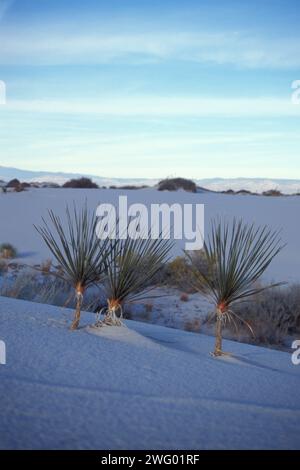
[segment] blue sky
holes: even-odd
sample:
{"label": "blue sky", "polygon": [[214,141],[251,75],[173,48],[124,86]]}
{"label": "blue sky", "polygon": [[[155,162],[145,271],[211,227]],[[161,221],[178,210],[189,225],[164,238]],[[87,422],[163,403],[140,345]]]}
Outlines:
{"label": "blue sky", "polygon": [[291,83],[300,78],[300,1],[263,1],[221,0],[212,2],[197,0],[132,1],[122,0],[0,0],[0,77],[7,85],[7,104],[0,106],[0,165],[36,170],[88,173],[112,177],[150,177],[183,176],[196,178],[209,177],[255,177],[300,178],[300,106],[291,103]]}

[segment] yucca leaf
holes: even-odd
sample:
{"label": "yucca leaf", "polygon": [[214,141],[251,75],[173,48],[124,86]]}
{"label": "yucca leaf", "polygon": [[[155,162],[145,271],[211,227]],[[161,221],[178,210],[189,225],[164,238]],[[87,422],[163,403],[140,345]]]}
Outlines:
{"label": "yucca leaf", "polygon": [[105,269],[105,260],[108,254],[108,249],[109,239],[103,240],[96,237],[96,230],[97,220],[95,215],[89,213],[86,202],[82,209],[77,209],[74,204],[72,211],[66,206],[66,220],[65,224],[52,210],[48,211],[49,220],[42,218],[43,226],[34,226],[42,237],[54,257],[61,267],[63,274],[63,278],[75,287],[79,284],[85,289],[100,279]]}
{"label": "yucca leaf", "polygon": [[115,243],[110,252],[107,259],[107,269],[106,288],[108,298],[116,300],[120,303],[125,301],[132,300],[139,296],[142,290],[146,288],[165,262],[169,259],[169,256],[173,243],[168,240],[160,238],[156,239],[151,239],[150,231],[148,239],[142,238],[126,238]]}
{"label": "yucca leaf", "polygon": [[[198,289],[205,294],[213,299],[216,303],[223,302],[229,305],[251,295],[254,295],[258,289],[254,287],[274,258],[283,248],[281,241],[279,232],[274,232],[265,226],[256,228],[252,225],[245,224],[242,220],[238,221],[235,218],[231,227],[229,223],[218,221],[212,221],[212,225],[211,232],[207,240],[204,244],[204,251],[206,259],[211,275],[208,276],[201,268],[194,266],[194,273],[197,280],[198,278]],[[273,287],[274,284],[269,285],[264,288]]]}

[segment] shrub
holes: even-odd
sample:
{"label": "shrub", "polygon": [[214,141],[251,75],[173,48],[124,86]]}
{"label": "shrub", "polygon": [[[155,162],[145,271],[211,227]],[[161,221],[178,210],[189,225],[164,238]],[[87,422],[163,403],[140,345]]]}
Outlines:
{"label": "shrub", "polygon": [[172,287],[175,287],[187,293],[195,293],[198,289],[196,285],[198,281],[194,273],[194,269],[192,265],[193,264],[206,273],[206,276],[209,276],[209,267],[203,250],[197,250],[189,252],[189,257],[185,256],[179,256],[164,266],[155,282],[158,284],[166,284]]}
{"label": "shrub", "polygon": [[7,272],[8,267],[7,264],[8,263],[6,263],[2,260],[0,260],[0,275],[2,275]]}
{"label": "shrub", "polygon": [[222,194],[234,195],[236,194],[234,190],[230,189],[225,190],[221,191]]}
{"label": "shrub", "polygon": [[28,186],[24,183],[20,183],[20,184],[14,187],[14,192],[18,192],[17,193],[25,191]]}
{"label": "shrub", "polygon": [[145,189],[149,187],[150,186],[144,185],[137,186],[135,185],[124,185],[119,187],[118,188],[118,189],[127,190],[132,190]]}
{"label": "shrub", "polygon": [[222,194],[233,195],[257,195],[257,193],[252,192],[248,190],[243,189],[236,191],[235,191],[232,189],[227,189],[229,190],[225,190],[221,191]]}
{"label": "shrub", "polygon": [[184,324],[184,330],[191,332],[199,333],[199,332],[201,328],[201,322],[199,319],[195,318],[196,319],[186,321]]}
{"label": "shrub", "polygon": [[188,260],[184,257],[177,257],[165,266],[160,274],[160,276],[165,283],[170,286],[185,290],[189,289],[190,283],[190,279],[192,272]]}
{"label": "shrub", "polygon": [[51,270],[52,264],[52,260],[50,259],[46,259],[48,260],[43,261],[40,266],[41,271],[45,274],[49,274]]}
{"label": "shrub", "polygon": [[5,259],[16,258],[17,256],[17,251],[15,247],[9,243],[4,243],[0,245],[0,257]]}
{"label": "shrub", "polygon": [[[75,308],[76,303],[76,299],[74,298],[72,286],[59,276],[48,276],[42,275],[34,269],[25,268],[17,269],[17,266],[10,266],[12,270],[7,276],[4,271],[0,286],[0,295],[8,297],[57,306]],[[95,312],[96,305],[99,305],[99,289],[91,288],[86,294],[83,301],[82,308],[86,311]],[[5,270],[7,271],[7,265]]]}
{"label": "shrub", "polygon": [[[1,296],[11,297],[16,299],[31,300],[32,298],[33,292],[36,292],[36,288],[37,286],[35,280],[35,274],[25,271],[27,272],[22,272],[21,276],[17,271],[14,276],[5,278],[1,285],[0,292]],[[34,282],[34,288],[32,287]]]}
{"label": "shrub", "polygon": [[99,188],[97,184],[93,182],[90,178],[82,177],[83,178],[73,179],[72,179],[63,184],[63,188],[70,188],[89,189],[97,189]]}
{"label": "shrub", "polygon": [[48,303],[53,305],[62,306],[66,304],[71,299],[70,295],[71,291],[70,287],[66,282],[59,278],[50,279],[49,277],[45,277],[41,278],[37,273],[27,269],[23,269],[20,271],[15,271],[14,275],[5,278],[0,287],[0,295],[13,298],[25,300],[42,303]]}
{"label": "shrub", "polygon": [[257,193],[252,192],[248,190],[241,189],[241,190],[236,191],[236,194],[239,195],[257,195]]}
{"label": "shrub", "polygon": [[283,196],[283,195],[279,190],[275,189],[270,189],[272,190],[264,191],[262,194],[265,196],[269,196],[274,197]]}
{"label": "shrub", "polygon": [[19,184],[21,184],[19,180],[15,178],[15,179],[10,180],[7,184],[6,187],[9,188],[15,188],[19,186],[21,185]]}
{"label": "shrub", "polygon": [[266,344],[275,345],[282,344],[288,335],[293,335],[300,334],[300,285],[296,285],[283,289],[279,288],[264,292],[259,295],[255,296],[254,301],[242,303],[237,307],[240,316],[251,324],[254,334],[254,341],[261,344]]}
{"label": "shrub", "polygon": [[168,178],[163,180],[162,180],[158,183],[157,187],[159,191],[177,191],[178,189],[182,189],[186,191],[195,193],[197,192],[197,188],[196,183],[191,180],[183,178]]}

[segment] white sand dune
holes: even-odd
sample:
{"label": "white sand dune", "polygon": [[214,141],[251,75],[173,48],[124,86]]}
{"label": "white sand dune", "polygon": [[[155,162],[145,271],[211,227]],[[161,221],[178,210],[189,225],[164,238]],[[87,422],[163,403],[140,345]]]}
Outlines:
{"label": "white sand dune", "polygon": [[224,342],[224,349],[232,352],[235,356],[222,359],[213,359],[209,353],[213,347],[212,337],[129,321],[126,328],[104,328],[94,334],[84,326],[94,321],[91,314],[83,313],[83,327],[75,333],[66,329],[72,314],[70,310],[0,297],[0,338],[7,343],[7,365],[0,365],[0,448],[5,449],[151,449],[246,449],[271,449],[300,448],[300,404],[299,399],[300,367],[292,364],[290,354],[228,341]]}

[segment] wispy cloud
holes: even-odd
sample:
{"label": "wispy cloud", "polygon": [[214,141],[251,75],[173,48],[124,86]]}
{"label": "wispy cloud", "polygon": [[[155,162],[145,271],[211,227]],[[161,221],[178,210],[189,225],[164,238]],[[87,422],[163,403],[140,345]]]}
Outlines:
{"label": "wispy cloud", "polygon": [[152,117],[160,116],[181,117],[207,117],[211,116],[230,117],[243,117],[247,118],[256,117],[300,117],[300,106],[293,105],[288,97],[284,99],[263,97],[259,98],[210,98],[198,96],[186,97],[144,96],[133,96],[128,98],[112,96],[96,101],[84,101],[28,100],[16,100],[8,101],[7,105],[2,109],[2,113],[11,112],[45,113],[56,114],[90,114],[117,117],[135,116]]}
{"label": "wispy cloud", "polygon": [[[121,155],[129,157],[135,155],[153,155],[154,152],[169,152],[173,155],[177,153],[183,154],[184,152],[193,153],[197,153],[198,149],[202,147],[221,146],[230,145],[232,149],[236,145],[244,144],[244,147],[257,145],[259,146],[263,143],[293,139],[299,142],[300,136],[294,134],[284,135],[272,133],[256,132],[248,134],[247,133],[216,133],[209,135],[200,136],[195,133],[189,133],[176,136],[162,133],[161,135],[153,134],[134,134],[133,136],[121,135],[116,138],[110,135],[98,137],[93,135],[85,136],[67,136],[55,138],[49,141],[35,139],[34,142],[29,134],[26,140],[32,150],[45,150],[58,152],[80,150],[80,151],[98,148],[107,155],[117,157]],[[5,135],[0,141],[2,144],[6,141]]]}
{"label": "wispy cloud", "polygon": [[33,34],[21,28],[17,34],[11,34],[9,30],[0,34],[0,42],[5,41],[6,46],[0,57],[0,64],[34,64],[54,65],[75,63],[80,64],[98,64],[116,61],[133,62],[176,60],[218,64],[227,64],[245,67],[295,68],[300,67],[300,37],[262,37],[241,32],[222,32],[194,33],[182,31],[130,33],[119,34],[113,32],[103,34],[99,33],[73,34],[67,31],[50,31],[50,35],[45,35],[42,29]]}

